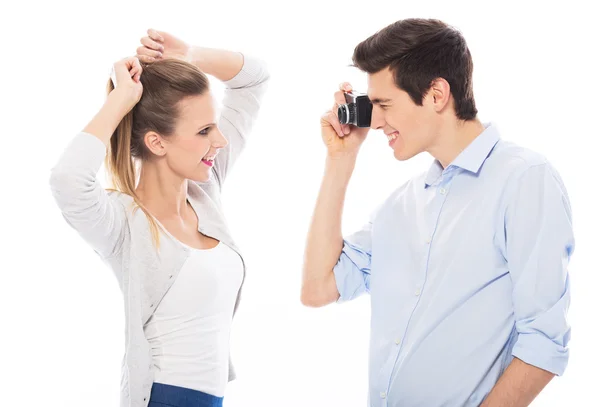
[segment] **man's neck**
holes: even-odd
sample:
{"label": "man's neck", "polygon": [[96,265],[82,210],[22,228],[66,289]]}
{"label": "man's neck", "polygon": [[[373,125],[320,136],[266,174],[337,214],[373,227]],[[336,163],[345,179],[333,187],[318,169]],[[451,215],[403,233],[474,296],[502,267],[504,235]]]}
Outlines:
{"label": "man's neck", "polygon": [[448,123],[441,128],[438,134],[436,142],[427,150],[434,158],[438,160],[444,169],[453,162],[458,155],[468,146],[485,130],[485,126],[477,119],[469,121],[458,121],[454,120]]}

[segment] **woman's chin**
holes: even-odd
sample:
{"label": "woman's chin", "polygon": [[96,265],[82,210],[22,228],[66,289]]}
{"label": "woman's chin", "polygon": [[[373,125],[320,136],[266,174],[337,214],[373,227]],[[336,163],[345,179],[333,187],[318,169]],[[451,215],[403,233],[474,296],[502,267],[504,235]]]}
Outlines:
{"label": "woman's chin", "polygon": [[206,172],[208,173],[200,174],[194,174],[190,177],[188,177],[188,180],[195,182],[204,183],[206,183],[210,181],[211,176],[210,172]]}

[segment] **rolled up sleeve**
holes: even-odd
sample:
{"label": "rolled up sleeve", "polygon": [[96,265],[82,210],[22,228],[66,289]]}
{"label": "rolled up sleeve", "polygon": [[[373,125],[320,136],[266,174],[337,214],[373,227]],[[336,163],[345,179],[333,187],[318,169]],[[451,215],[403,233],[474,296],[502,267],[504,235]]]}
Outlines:
{"label": "rolled up sleeve", "polygon": [[340,295],[338,303],[351,300],[365,293],[369,292],[369,285],[371,270],[371,221],[359,231],[345,238],[342,252],[338,261],[334,268],[334,272],[337,289]]}
{"label": "rolled up sleeve", "polygon": [[507,208],[505,219],[507,261],[513,285],[513,303],[518,338],[512,351],[513,355],[527,363],[561,376],[566,368],[569,357],[568,345],[571,333],[571,329],[566,317],[570,302],[570,292],[568,266],[574,247],[574,237],[572,227],[572,215],[568,195],[560,177],[556,171],[549,163],[532,166],[524,171],[517,182]]}

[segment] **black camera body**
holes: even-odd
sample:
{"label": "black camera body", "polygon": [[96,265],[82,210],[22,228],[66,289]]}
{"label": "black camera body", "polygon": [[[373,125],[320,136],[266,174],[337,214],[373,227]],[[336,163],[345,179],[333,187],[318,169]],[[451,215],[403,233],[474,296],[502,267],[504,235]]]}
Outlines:
{"label": "black camera body", "polygon": [[353,125],[357,127],[370,127],[372,111],[373,106],[366,94],[359,94],[351,92],[345,94],[344,92],[346,103],[347,104],[339,105],[338,110],[338,118],[341,124],[347,125],[345,124]]}

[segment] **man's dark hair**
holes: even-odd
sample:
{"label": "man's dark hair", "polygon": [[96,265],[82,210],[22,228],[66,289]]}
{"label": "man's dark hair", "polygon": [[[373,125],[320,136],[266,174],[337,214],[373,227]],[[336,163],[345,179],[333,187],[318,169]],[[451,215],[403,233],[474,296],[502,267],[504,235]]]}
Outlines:
{"label": "man's dark hair", "polygon": [[394,74],[396,86],[407,92],[415,103],[421,107],[424,96],[436,78],[443,78],[449,83],[454,102],[456,116],[462,120],[473,120],[477,114],[472,85],[473,62],[465,40],[459,31],[443,22],[435,19],[404,19],[396,22],[379,31],[356,46],[352,59],[354,66],[365,72],[372,74],[389,67]]}

